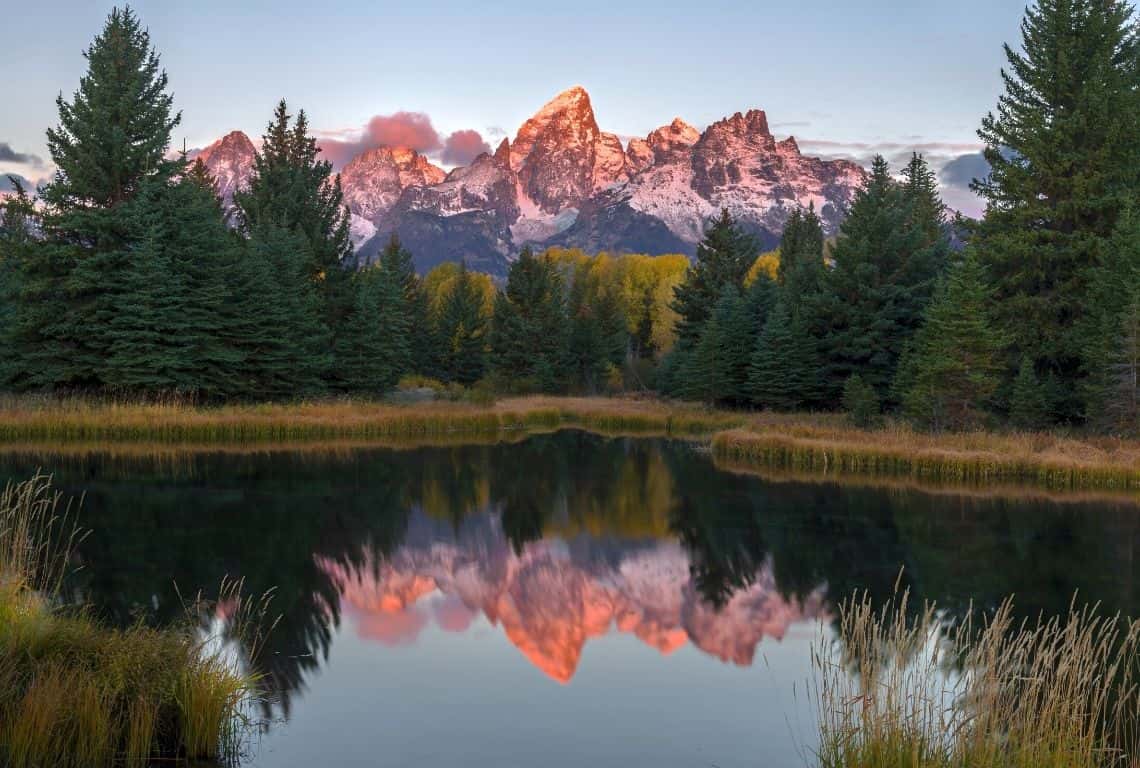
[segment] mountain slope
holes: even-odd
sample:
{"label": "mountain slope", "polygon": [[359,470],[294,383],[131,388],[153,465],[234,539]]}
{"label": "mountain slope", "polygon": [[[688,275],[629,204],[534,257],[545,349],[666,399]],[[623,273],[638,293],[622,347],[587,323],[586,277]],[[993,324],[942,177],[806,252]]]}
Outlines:
{"label": "mountain slope", "polygon": [[[853,162],[803,156],[794,138],[776,140],[764,112],[757,110],[732,115],[699,131],[679,118],[623,145],[617,135],[600,130],[588,93],[575,86],[553,98],[520,127],[513,141],[504,140],[493,154],[482,154],[469,165],[446,172],[412,149],[382,147],[366,151],[351,161],[341,174],[345,200],[352,214],[353,239],[364,262],[371,259],[395,232],[413,252],[421,272],[443,261],[466,260],[471,267],[502,277],[521,248],[555,245],[597,251],[693,254],[707,221],[725,207],[768,248],[777,242],[789,213],[799,206],[815,206],[829,234],[834,234],[866,172]],[[226,197],[248,180],[254,147],[244,135],[235,131],[201,154],[219,180],[219,192]]]}

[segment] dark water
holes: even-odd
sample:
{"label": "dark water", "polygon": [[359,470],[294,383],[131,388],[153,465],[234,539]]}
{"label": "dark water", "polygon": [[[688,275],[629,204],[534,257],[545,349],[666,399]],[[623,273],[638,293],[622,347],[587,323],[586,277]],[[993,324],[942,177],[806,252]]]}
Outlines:
{"label": "dark water", "polygon": [[276,588],[274,610],[283,615],[257,665],[274,690],[270,724],[248,762],[257,766],[802,766],[813,743],[811,705],[804,697],[812,641],[831,630],[835,601],[859,589],[885,600],[899,578],[920,599],[936,599],[953,613],[993,606],[1012,593],[1022,614],[1063,613],[1075,592],[1113,612],[1140,613],[1140,509],[1127,500],[972,495],[762,479],[717,470],[708,454],[679,442],[603,438],[567,431],[514,444],[435,448],[243,453],[0,455],[0,481],[28,476],[38,467],[53,472],[61,489],[86,495],[81,522],[93,531],[83,544],[72,592],[113,623],[176,621],[185,615],[179,595],[214,589],[225,576],[242,578],[249,593]]}

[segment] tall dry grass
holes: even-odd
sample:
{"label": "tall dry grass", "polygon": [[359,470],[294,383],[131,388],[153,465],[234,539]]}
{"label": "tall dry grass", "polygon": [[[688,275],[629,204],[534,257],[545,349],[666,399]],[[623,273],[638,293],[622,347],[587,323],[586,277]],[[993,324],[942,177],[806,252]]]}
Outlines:
{"label": "tall dry grass", "polygon": [[912,618],[905,594],[876,612],[867,596],[852,598],[841,607],[838,648],[826,642],[818,643],[813,654],[819,709],[820,746],[817,760],[823,768],[1135,768],[1140,747],[1140,623],[1098,613],[1095,607],[1072,608],[1067,616],[1017,623],[1009,600],[978,626],[969,621],[947,630],[935,606],[927,606]]}
{"label": "tall dry grass", "polygon": [[868,431],[827,423],[760,424],[721,432],[713,437],[712,450],[717,459],[739,466],[755,466],[834,476],[873,476],[906,477],[930,483],[985,486],[1000,483],[1023,483],[1059,490],[1080,489],[1140,490],[1140,442],[1109,438],[1072,438],[1043,433],[991,433],[927,434],[899,425]]}
{"label": "tall dry grass", "polygon": [[280,404],[234,405],[207,408],[177,401],[153,403],[75,398],[18,397],[0,397],[0,442],[142,441],[176,443],[237,443],[345,439],[421,438],[426,436],[481,435],[578,427],[619,434],[704,434],[744,423],[743,415],[715,411],[695,405],[669,405],[655,401],[595,398],[519,397],[484,405],[455,402],[434,402],[399,405],[362,400],[342,399]]}
{"label": "tall dry grass", "polygon": [[[85,612],[65,609],[57,602],[56,593],[66,573],[72,548],[80,535],[61,496],[52,490],[50,478],[41,476],[7,487],[0,497],[0,692],[0,765],[10,768],[41,766],[98,767],[125,763],[139,765],[153,759],[176,758],[236,761],[251,723],[247,713],[257,692],[257,678],[241,673],[216,646],[215,639],[202,635],[190,621],[183,629],[157,630],[139,625],[122,631],[103,627]],[[231,589],[223,595],[230,604],[240,599],[240,589]],[[252,601],[253,610],[265,612],[265,602]]]}

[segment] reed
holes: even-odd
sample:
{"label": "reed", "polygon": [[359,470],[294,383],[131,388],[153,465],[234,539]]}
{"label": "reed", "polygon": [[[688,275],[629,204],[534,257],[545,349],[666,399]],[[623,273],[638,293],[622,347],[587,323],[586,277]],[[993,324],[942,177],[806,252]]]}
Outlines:
{"label": "reed", "polygon": [[157,630],[139,625],[122,631],[104,627],[83,611],[67,610],[55,598],[78,534],[47,477],[41,476],[8,488],[0,498],[0,689],[0,765],[18,768],[47,765],[92,768],[120,763],[141,764],[158,757],[234,761],[241,750],[246,726],[245,707],[257,693],[257,679],[238,672],[210,638],[202,636],[191,623],[179,629]]}
{"label": "reed", "polygon": [[279,404],[240,405],[201,407],[177,402],[163,403],[100,401],[78,398],[0,397],[0,444],[17,442],[138,441],[169,443],[228,443],[281,442],[308,440],[445,437],[455,435],[489,435],[579,427],[612,434],[699,435],[745,423],[745,416],[685,404],[671,405],[657,401],[593,398],[522,397],[485,405],[446,401],[401,405],[362,400],[342,399]]}
{"label": "reed", "polygon": [[1091,489],[1140,490],[1140,444],[1113,438],[1076,439],[1041,433],[973,433],[930,435],[899,425],[868,431],[835,425],[807,424],[756,425],[720,432],[711,440],[715,458],[737,467],[754,466],[832,476],[873,476],[906,477],[929,484],[980,486],[1008,483],[1033,485],[1056,490]]}
{"label": "reed", "polygon": [[971,620],[947,629],[936,607],[927,605],[912,619],[905,594],[876,612],[866,595],[853,597],[841,606],[838,645],[820,641],[813,652],[819,719],[818,765],[822,768],[1128,768],[1137,764],[1140,741],[1140,694],[1137,683],[1140,660],[1140,623],[1099,614],[1094,607],[1072,608],[1067,616],[1017,623],[1009,600],[976,627]]}

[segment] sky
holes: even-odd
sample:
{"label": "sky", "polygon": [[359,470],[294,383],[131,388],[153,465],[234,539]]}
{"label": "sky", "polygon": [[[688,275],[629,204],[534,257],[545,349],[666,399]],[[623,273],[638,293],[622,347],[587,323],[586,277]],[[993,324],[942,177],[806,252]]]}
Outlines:
{"label": "sky", "polygon": [[[194,3],[137,0],[133,5],[152,35],[183,118],[172,143],[197,148],[236,128],[258,137],[280,97],[307,111],[312,127],[331,136],[352,137],[373,120],[403,112],[424,115],[439,137],[435,159],[460,161],[483,143],[496,144],[557,93],[577,83],[589,90],[600,127],[623,136],[643,135],[679,116],[700,128],[735,111],[763,108],[777,136],[795,135],[806,153],[866,160],[878,150],[894,161],[916,147],[942,170],[948,202],[968,208],[964,187],[979,168],[975,130],[982,116],[995,105],[1001,86],[1002,42],[1017,40],[1023,0],[817,0],[813,3],[711,0],[681,4],[663,0],[577,0],[559,3],[351,0],[300,3],[293,0],[198,0]],[[51,172],[43,131],[56,122],[55,96],[71,97],[86,66],[82,55],[114,3],[88,0],[0,0],[6,62],[19,62],[0,84],[0,171],[38,180]]]}

